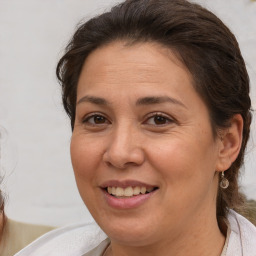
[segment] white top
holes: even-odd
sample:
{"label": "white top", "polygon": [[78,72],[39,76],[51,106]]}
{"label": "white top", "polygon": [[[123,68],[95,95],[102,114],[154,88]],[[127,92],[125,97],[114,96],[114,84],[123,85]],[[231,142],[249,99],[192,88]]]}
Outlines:
{"label": "white top", "polygon": [[[94,223],[87,223],[83,224],[78,224],[54,230],[44,235],[26,247],[14,256],[102,256],[102,255],[109,243],[106,234]],[[229,211],[228,218],[228,231],[225,245],[221,256],[256,256],[256,227],[242,216],[231,210]]]}

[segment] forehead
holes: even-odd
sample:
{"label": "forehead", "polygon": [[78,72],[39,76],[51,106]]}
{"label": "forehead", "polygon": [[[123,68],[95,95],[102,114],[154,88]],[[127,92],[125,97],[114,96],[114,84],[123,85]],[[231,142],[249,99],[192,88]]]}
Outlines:
{"label": "forehead", "polygon": [[81,88],[86,86],[88,90],[91,85],[106,83],[109,85],[118,83],[121,88],[122,85],[143,84],[147,83],[149,86],[153,84],[168,84],[172,83],[181,84],[192,84],[193,80],[191,74],[182,62],[177,57],[173,51],[156,43],[142,43],[128,44],[122,41],[116,41],[97,49],[90,54],[85,61],[79,78],[78,87],[78,93]]}

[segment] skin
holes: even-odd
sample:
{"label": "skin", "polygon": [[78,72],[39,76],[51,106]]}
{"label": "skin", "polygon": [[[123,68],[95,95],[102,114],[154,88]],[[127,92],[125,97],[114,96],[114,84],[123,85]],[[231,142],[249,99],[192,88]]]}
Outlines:
{"label": "skin", "polygon": [[[91,53],[85,62],[78,83],[75,125],[71,141],[71,157],[77,184],[81,197],[96,221],[111,239],[111,245],[105,254],[120,256],[129,255],[157,255],[216,256],[221,254],[225,239],[218,227],[216,216],[216,197],[218,185],[218,171],[227,170],[239,151],[241,136],[242,122],[239,116],[234,119],[228,131],[223,131],[223,138],[214,138],[207,107],[192,86],[193,81],[189,72],[171,51],[157,44],[147,43],[136,44],[128,46],[123,42],[113,42],[108,45],[98,49]],[[100,185],[110,180],[133,180],[151,184],[158,187],[151,197],[138,207],[127,209],[117,209],[108,205]],[[143,101],[145,97],[160,97],[159,102]]]}

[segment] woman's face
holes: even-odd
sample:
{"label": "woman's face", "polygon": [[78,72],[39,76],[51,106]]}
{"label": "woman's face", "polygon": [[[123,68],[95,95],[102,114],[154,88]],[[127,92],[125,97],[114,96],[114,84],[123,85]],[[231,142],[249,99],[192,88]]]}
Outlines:
{"label": "woman's face", "polygon": [[205,225],[209,219],[215,219],[215,206],[218,181],[216,171],[218,169],[220,140],[213,137],[208,111],[206,106],[192,86],[192,78],[189,72],[173,53],[157,44],[144,43],[127,46],[122,42],[114,42],[91,53],[84,64],[78,84],[76,114],[75,124],[71,142],[71,154],[74,171],[79,191],[84,202],[97,222],[112,240],[120,243],[138,246],[156,242],[167,237],[171,239],[186,233],[191,229]]}

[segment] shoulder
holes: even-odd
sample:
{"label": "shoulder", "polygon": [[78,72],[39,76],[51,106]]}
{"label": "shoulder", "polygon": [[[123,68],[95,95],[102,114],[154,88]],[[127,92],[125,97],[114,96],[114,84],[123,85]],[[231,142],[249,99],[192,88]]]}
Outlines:
{"label": "shoulder", "polygon": [[227,256],[235,256],[233,255],[241,256],[239,255],[248,256],[255,256],[256,248],[256,227],[244,217],[232,210],[230,210],[228,216],[228,221],[230,225],[230,229],[231,231],[228,244],[227,252]]}
{"label": "shoulder", "polygon": [[2,248],[1,255],[12,255],[23,248],[37,238],[43,234],[52,230],[54,227],[39,225],[35,225],[27,223],[24,223],[12,220],[11,219],[7,219],[6,225],[4,231],[4,235],[3,240],[1,244]]}
{"label": "shoulder", "polygon": [[7,225],[9,225],[10,229],[10,231],[18,231],[16,232],[24,237],[26,237],[29,239],[30,236],[33,240],[34,239],[40,236],[45,233],[50,231],[56,228],[56,227],[42,225],[38,225],[34,224],[20,222],[8,219],[7,221]]}
{"label": "shoulder", "polygon": [[85,223],[73,225],[57,229],[47,233],[36,240],[15,255],[16,256],[53,256],[80,256],[84,254],[90,250],[95,247],[102,241],[107,237],[102,230],[93,222],[89,223]]}

